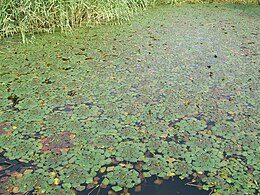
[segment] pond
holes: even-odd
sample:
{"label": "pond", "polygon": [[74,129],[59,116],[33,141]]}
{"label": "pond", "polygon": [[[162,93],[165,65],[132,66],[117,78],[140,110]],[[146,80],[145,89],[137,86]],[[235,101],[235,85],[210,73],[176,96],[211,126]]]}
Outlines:
{"label": "pond", "polygon": [[[93,190],[94,195],[101,188],[100,194],[109,190],[119,193],[128,194],[127,189],[133,194],[135,188],[141,185],[142,191],[135,194],[172,194],[177,191],[181,194],[195,194],[197,187],[204,189],[197,194],[255,194],[259,193],[259,121],[259,29],[260,7],[255,5],[208,4],[207,5],[162,6],[149,10],[126,24],[114,25],[89,26],[76,30],[69,34],[52,34],[36,35],[30,39],[32,43],[24,45],[19,44],[15,39],[2,40],[0,56],[0,104],[1,108],[0,115],[0,193],[65,194],[86,194]],[[152,184],[161,182],[163,178],[167,179],[160,185]]]}

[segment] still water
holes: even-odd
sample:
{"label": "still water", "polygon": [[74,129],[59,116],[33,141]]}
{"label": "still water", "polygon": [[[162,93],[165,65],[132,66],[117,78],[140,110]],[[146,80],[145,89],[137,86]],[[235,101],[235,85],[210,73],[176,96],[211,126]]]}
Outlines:
{"label": "still water", "polygon": [[[146,179],[146,181],[141,184],[141,191],[139,192],[135,192],[134,189],[130,189],[129,192],[132,195],[206,195],[210,194],[210,191],[200,190],[196,187],[190,185],[186,185],[191,182],[190,181],[186,179],[182,180],[177,177],[173,178],[175,179],[164,180],[162,184],[158,185],[153,183],[155,182],[156,177],[153,177]],[[86,190],[82,192],[76,193],[79,195],[85,195],[89,193],[93,195],[107,195],[109,190],[107,189],[103,189],[98,192],[98,189],[96,189],[91,192],[91,188],[90,190]]]}

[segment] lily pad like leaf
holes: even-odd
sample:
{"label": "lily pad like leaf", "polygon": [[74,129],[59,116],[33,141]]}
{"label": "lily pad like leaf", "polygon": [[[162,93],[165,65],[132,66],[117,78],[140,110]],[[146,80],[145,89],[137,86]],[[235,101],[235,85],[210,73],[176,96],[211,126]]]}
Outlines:
{"label": "lily pad like leaf", "polygon": [[113,186],[112,189],[116,192],[118,192],[122,190],[122,187],[118,186]]}
{"label": "lily pad like leaf", "polygon": [[109,184],[109,179],[105,178],[104,178],[102,182],[102,184],[107,185]]}

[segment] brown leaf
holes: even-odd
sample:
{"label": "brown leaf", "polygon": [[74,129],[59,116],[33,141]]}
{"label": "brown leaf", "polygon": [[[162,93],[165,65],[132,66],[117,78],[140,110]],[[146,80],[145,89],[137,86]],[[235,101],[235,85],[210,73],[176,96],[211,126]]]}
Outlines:
{"label": "brown leaf", "polygon": [[141,192],[142,188],[141,185],[139,185],[135,187],[134,191],[137,192]]}
{"label": "brown leaf", "polygon": [[163,182],[163,180],[161,179],[157,179],[153,182],[157,185],[161,185]]}

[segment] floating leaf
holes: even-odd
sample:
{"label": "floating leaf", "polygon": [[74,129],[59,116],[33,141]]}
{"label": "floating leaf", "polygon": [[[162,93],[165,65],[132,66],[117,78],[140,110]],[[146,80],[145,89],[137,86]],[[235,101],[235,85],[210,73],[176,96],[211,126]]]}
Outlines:
{"label": "floating leaf", "polygon": [[17,187],[13,187],[12,192],[16,194],[17,193],[19,193],[19,188]]}
{"label": "floating leaf", "polygon": [[167,171],[167,176],[171,176],[172,177],[176,175],[174,172],[169,171],[168,173]]}
{"label": "floating leaf", "polygon": [[109,180],[106,178],[104,178],[102,182],[102,184],[107,185],[109,184]]}
{"label": "floating leaf", "polygon": [[[104,25],[99,30],[110,33],[101,33],[103,37],[93,29],[89,29],[88,34],[75,31],[75,36],[45,35],[28,47],[19,46],[13,41],[2,42],[1,49],[5,52],[0,54],[1,63],[0,88],[0,149],[2,162],[0,169],[6,174],[0,179],[4,181],[4,190],[10,193],[61,194],[69,194],[74,193],[72,189],[83,189],[87,182],[87,188],[106,187],[102,183],[123,188],[134,188],[146,177],[154,176],[164,178],[177,176],[182,179],[194,178],[194,182],[201,183],[204,190],[214,189],[214,194],[257,194],[259,177],[259,138],[258,134],[259,107],[257,86],[259,74],[256,30],[259,8],[251,5],[224,5],[218,4],[217,8],[213,5],[193,5],[174,10],[162,7],[152,13],[156,20],[151,20],[150,16],[138,19],[138,24],[116,28]],[[172,34],[170,21],[162,19],[161,15],[168,17],[176,25]],[[139,28],[147,25],[148,20],[151,26],[148,37],[146,28]],[[126,32],[130,32],[134,26],[139,27],[129,36]],[[236,18],[238,9],[244,10],[241,16]],[[170,55],[169,48],[179,51]],[[12,171],[17,166],[22,166],[20,171]],[[210,12],[210,16],[194,18]],[[107,38],[105,44],[101,44],[103,38]],[[157,21],[162,24],[159,31]],[[187,36],[181,37],[184,31]],[[149,46],[149,51],[143,47]],[[198,33],[203,39],[198,38]]]}
{"label": "floating leaf", "polygon": [[204,185],[203,184],[202,189],[208,191],[209,190],[209,186],[208,185]]}
{"label": "floating leaf", "polygon": [[104,173],[107,169],[106,167],[102,167],[101,169],[100,167],[100,173]]}
{"label": "floating leaf", "polygon": [[85,190],[86,187],[84,186],[80,186],[76,187],[76,189],[77,191],[81,191]]}
{"label": "floating leaf", "polygon": [[59,185],[60,181],[60,179],[58,178],[54,178],[53,184],[55,185]]}
{"label": "floating leaf", "polygon": [[113,166],[108,167],[106,168],[107,172],[111,172],[110,171],[114,170],[115,167]]}
{"label": "floating leaf", "polygon": [[112,186],[112,189],[116,192],[118,192],[122,190],[122,187],[118,186]]}

